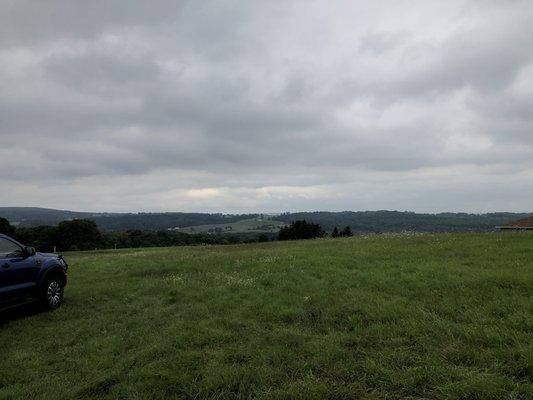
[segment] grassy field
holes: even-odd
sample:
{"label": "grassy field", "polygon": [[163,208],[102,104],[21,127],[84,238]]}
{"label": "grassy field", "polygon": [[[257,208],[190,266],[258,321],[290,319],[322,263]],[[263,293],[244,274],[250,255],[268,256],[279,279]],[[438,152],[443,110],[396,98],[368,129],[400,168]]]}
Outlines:
{"label": "grassy field", "polygon": [[178,229],[179,232],[190,233],[205,233],[209,232],[214,233],[238,233],[269,233],[278,232],[281,227],[285,225],[284,222],[272,220],[268,218],[261,219],[253,218],[251,219],[244,219],[236,222],[220,224],[200,225],[185,227]]}
{"label": "grassy field", "polygon": [[68,255],[71,266],[64,307],[53,313],[34,313],[30,307],[0,315],[0,399],[66,398],[161,399],[533,399],[533,234],[427,234],[423,235],[387,235],[245,245],[73,253]]}

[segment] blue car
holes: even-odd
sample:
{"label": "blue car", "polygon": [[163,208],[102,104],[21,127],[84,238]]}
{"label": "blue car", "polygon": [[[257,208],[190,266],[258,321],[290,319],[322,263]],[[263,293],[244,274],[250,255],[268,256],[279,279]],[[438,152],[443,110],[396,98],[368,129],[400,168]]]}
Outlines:
{"label": "blue car", "polygon": [[37,300],[47,309],[57,309],[63,301],[64,289],[67,283],[67,273],[68,265],[61,255],[42,253],[37,253],[34,248],[25,246],[5,235],[0,234],[0,309],[27,302]]}

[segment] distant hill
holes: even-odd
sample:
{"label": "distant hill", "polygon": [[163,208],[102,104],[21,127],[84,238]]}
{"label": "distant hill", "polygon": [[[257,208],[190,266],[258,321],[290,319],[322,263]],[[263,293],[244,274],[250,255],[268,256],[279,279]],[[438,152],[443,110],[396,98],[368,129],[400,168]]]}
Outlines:
{"label": "distant hill", "polygon": [[[340,228],[349,225],[354,233],[372,233],[409,231],[432,232],[488,232],[509,221],[529,217],[532,213],[498,213],[478,214],[456,213],[423,214],[411,212],[385,211],[373,211],[357,212],[345,211],[343,212],[309,212],[287,213],[269,218],[269,224],[277,225],[301,219],[320,224],[325,230],[330,231],[336,226]],[[260,214],[219,214],[197,213],[101,213],[79,212],[41,208],[21,207],[0,207],[0,216],[8,219],[12,224],[23,227],[29,227],[41,225],[57,225],[60,221],[81,218],[94,220],[101,229],[110,231],[141,230],[162,230],[173,229],[185,232],[194,231],[203,231],[230,226],[236,230],[256,230],[249,226],[250,220],[259,218]],[[264,232],[273,232],[271,225]],[[187,227],[196,227],[193,229],[181,229]],[[261,225],[254,222],[254,227]]]}
{"label": "distant hill", "polygon": [[202,225],[210,225],[231,223],[246,219],[255,218],[257,214],[244,214],[240,215],[218,214],[196,213],[139,213],[135,214],[100,215],[92,218],[102,229],[115,231],[136,229],[141,230],[163,230]]}
{"label": "distant hill", "polygon": [[112,215],[117,215],[115,214],[80,212],[33,207],[0,207],[0,217],[6,218],[14,225],[28,227],[42,225],[57,225],[60,221],[85,218],[91,219],[99,216]]}
{"label": "distant hill", "polygon": [[345,211],[343,212],[310,212],[288,213],[277,216],[273,219],[288,223],[294,220],[304,220],[320,224],[325,230],[331,230],[336,226],[340,228],[349,225],[354,233],[373,233],[409,231],[426,232],[485,232],[494,231],[496,226],[502,225],[508,221],[527,217],[530,213],[496,213],[478,214],[456,213],[424,214],[420,213],[392,211],[369,211],[359,212]]}
{"label": "distant hill", "polygon": [[6,218],[14,225],[22,227],[32,227],[42,225],[57,225],[60,221],[85,218],[95,221],[101,229],[113,231],[134,230],[162,230],[201,225],[210,225],[232,223],[246,219],[255,218],[259,214],[243,214],[237,215],[219,214],[197,213],[100,213],[80,212],[30,207],[0,207],[0,217]]}

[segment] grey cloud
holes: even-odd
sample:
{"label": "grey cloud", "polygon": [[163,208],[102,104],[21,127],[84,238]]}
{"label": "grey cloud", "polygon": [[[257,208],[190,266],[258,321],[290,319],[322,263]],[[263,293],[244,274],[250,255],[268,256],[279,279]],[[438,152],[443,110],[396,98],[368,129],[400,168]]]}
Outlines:
{"label": "grey cloud", "polygon": [[405,82],[404,90],[413,93],[431,91],[453,90],[465,86],[469,86],[482,91],[492,91],[504,88],[514,79],[518,71],[533,59],[533,44],[531,40],[529,27],[533,21],[531,18],[527,18],[515,26],[498,27],[497,32],[492,32],[489,25],[482,29],[463,32],[449,40],[439,52],[434,61],[427,68],[415,72],[416,76],[412,76],[409,81]]}
{"label": "grey cloud", "polygon": [[92,52],[79,55],[68,55],[58,54],[46,61],[44,67],[48,76],[54,81],[67,86],[72,90],[94,94],[115,96],[128,95],[160,79],[161,72],[155,62],[147,55],[136,57],[123,56],[106,52],[96,53]]}
{"label": "grey cloud", "polygon": [[[36,199],[51,201],[39,184],[49,182],[72,198],[80,197],[83,182],[94,188],[112,185],[105,193],[115,210],[122,198],[126,210],[137,205],[137,199],[128,199],[126,182],[142,181],[142,197],[172,210],[171,198],[182,208],[187,189],[219,188],[220,197],[205,201],[210,210],[225,211],[243,195],[242,207],[267,207],[268,192],[278,207],[355,208],[379,203],[381,208],[396,208],[389,192],[379,187],[389,188],[406,207],[410,198],[414,208],[428,210],[427,201],[440,198],[439,209],[457,207],[455,197],[443,195],[439,186],[459,190],[476,180],[450,172],[467,168],[489,187],[494,167],[504,168],[510,176],[508,189],[519,197],[520,179],[532,179],[533,145],[533,91],[516,87],[519,76],[525,83],[532,60],[533,8],[525,2],[502,3],[486,1],[482,10],[460,1],[450,3],[448,14],[427,14],[427,22],[412,25],[413,12],[387,17],[385,10],[396,2],[369,5],[364,2],[293,2],[216,2],[199,5],[191,2],[119,2],[9,2],[7,17],[0,17],[0,98],[0,166],[4,171],[0,181],[21,182],[20,191],[2,195],[1,202],[22,202],[27,185],[35,185]],[[482,209],[485,189],[478,188],[470,195]],[[343,195],[338,199],[325,194],[333,187]],[[362,189],[370,199],[357,203]]]}
{"label": "grey cloud", "polygon": [[149,2],[126,2],[118,0],[75,1],[53,0],[45,2],[37,0],[9,0],[2,3],[3,11],[0,18],[0,34],[1,42],[7,46],[14,45],[29,45],[49,40],[95,37],[107,29],[157,25],[163,23],[169,23],[178,19],[185,5],[189,2],[185,0],[153,0]]}
{"label": "grey cloud", "polygon": [[388,51],[390,51],[405,43],[409,38],[409,34],[406,32],[370,32],[360,37],[358,50],[362,53],[369,53],[373,55],[379,55]]}

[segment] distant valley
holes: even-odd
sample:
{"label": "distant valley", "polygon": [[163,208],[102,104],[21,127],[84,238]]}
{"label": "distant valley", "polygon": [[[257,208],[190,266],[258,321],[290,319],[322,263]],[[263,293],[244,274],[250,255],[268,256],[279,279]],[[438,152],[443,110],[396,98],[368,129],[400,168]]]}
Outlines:
{"label": "distant valley", "polygon": [[63,220],[88,219],[95,221],[100,229],[108,231],[149,230],[155,231],[172,230],[187,233],[209,233],[214,234],[237,233],[275,233],[282,226],[296,220],[304,219],[321,225],[325,230],[329,231],[336,227],[350,226],[354,233],[376,233],[409,231],[432,232],[487,232],[494,231],[496,227],[509,221],[526,217],[532,213],[492,213],[482,214],[450,213],[428,214],[410,212],[388,211],[299,212],[274,215],[260,214],[223,214],[170,212],[166,213],[96,213],[28,207],[0,207],[0,217],[6,218],[14,225],[20,227],[31,227],[43,225],[56,225]]}

